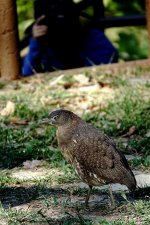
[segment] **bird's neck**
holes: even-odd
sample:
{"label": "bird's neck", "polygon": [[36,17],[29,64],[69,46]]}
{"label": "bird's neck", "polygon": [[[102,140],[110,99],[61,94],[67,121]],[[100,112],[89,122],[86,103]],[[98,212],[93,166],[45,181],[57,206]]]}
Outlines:
{"label": "bird's neck", "polygon": [[67,142],[70,141],[75,131],[78,126],[79,120],[77,119],[75,120],[74,120],[68,123],[58,127],[57,132],[57,136],[60,143],[61,141],[61,144],[69,143]]}

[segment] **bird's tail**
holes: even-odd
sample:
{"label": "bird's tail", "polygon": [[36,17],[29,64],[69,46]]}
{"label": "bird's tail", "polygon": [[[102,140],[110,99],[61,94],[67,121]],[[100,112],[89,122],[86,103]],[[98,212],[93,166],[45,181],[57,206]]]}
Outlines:
{"label": "bird's tail", "polygon": [[132,171],[130,170],[128,170],[128,179],[126,181],[126,186],[127,186],[129,190],[133,192],[136,188],[136,184],[137,186],[136,181],[136,180],[134,175]]}

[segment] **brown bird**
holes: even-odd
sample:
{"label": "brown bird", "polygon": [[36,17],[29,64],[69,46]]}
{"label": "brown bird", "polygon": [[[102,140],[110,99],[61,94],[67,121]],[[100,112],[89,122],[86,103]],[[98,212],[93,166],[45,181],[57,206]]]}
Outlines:
{"label": "brown bird", "polygon": [[[103,133],[103,132],[82,120],[79,116],[70,111],[62,109],[60,109],[50,112],[48,117],[45,121],[52,125],[57,127],[57,138],[62,154],[67,161],[75,167],[76,171],[80,178],[82,180],[89,185],[89,191],[86,198],[86,207],[88,204],[89,198],[92,187],[114,183],[119,183],[127,186],[130,191],[134,191],[136,187],[136,181],[133,172],[132,172],[124,155],[117,148],[113,140]],[[112,193],[111,186],[110,187],[110,196],[112,205],[114,206],[114,201]]]}

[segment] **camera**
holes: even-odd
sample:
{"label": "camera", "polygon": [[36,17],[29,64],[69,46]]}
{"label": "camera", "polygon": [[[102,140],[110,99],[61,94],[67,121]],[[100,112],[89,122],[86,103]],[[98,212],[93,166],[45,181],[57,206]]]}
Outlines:
{"label": "camera", "polygon": [[73,26],[75,29],[75,26],[77,26],[79,18],[78,19],[79,16],[77,11],[76,4],[71,0],[35,0],[34,5],[34,13],[35,19],[39,18],[41,15],[45,15],[45,18],[39,23],[42,25],[46,25],[49,27],[57,29],[62,27],[63,29],[68,28]]}

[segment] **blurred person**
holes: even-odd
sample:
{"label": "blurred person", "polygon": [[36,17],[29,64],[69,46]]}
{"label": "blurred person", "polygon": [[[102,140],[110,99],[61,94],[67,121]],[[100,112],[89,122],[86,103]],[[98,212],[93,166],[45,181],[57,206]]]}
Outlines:
{"label": "blurred person", "polygon": [[48,72],[56,70],[60,70],[83,67],[104,64],[117,62],[118,58],[117,50],[115,48],[102,31],[93,27],[91,23],[85,24],[83,25],[80,20],[80,15],[76,4],[71,0],[35,0],[34,5],[35,22],[32,28],[32,36],[29,42],[29,50],[27,54],[23,60],[22,72],[23,76],[28,76],[38,72]]}

